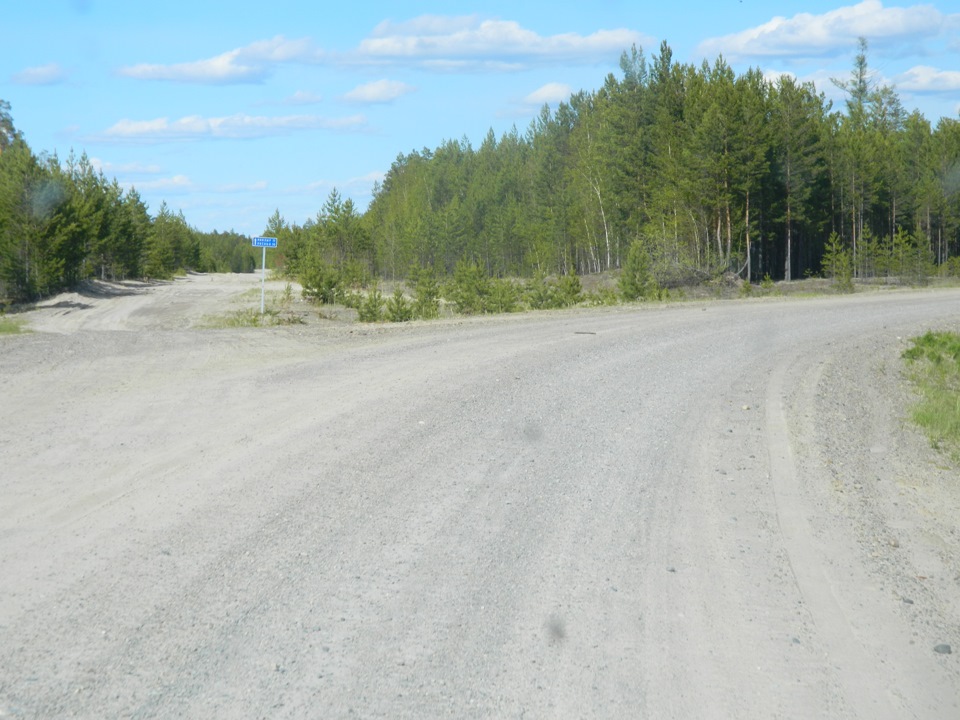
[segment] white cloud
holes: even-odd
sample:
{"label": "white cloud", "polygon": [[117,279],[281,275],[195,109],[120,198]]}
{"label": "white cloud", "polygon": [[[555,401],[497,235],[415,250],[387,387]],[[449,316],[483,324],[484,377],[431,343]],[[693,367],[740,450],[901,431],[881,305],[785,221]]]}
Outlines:
{"label": "white cloud", "polygon": [[322,96],[308,91],[297,91],[282,102],[287,105],[302,105],[317,104],[323,101]]}
{"label": "white cloud", "polygon": [[342,191],[353,190],[361,190],[368,192],[374,183],[383,181],[385,174],[383,171],[373,171],[362,176],[354,177],[339,182],[325,179],[320,180],[310,183],[304,188],[295,188],[291,191],[298,192],[306,191],[309,192],[315,192],[319,191],[328,192],[334,188]]}
{"label": "white cloud", "polygon": [[139,121],[123,119],[105,131],[99,139],[106,141],[144,141],[148,142],[205,139],[246,139],[282,135],[298,131],[323,129],[328,130],[357,130],[366,127],[366,119],[361,115],[338,118],[329,118],[312,115],[296,115],[276,117],[252,116],[243,113],[225,117],[188,116],[172,121],[167,118]]}
{"label": "white cloud", "polygon": [[135,186],[138,191],[146,191],[183,192],[193,188],[193,183],[187,176],[178,174],[174,176],[130,185]]}
{"label": "white cloud", "polygon": [[251,192],[259,192],[267,189],[268,185],[266,181],[262,180],[247,184],[238,183],[222,185],[213,189],[214,193],[229,194]]}
{"label": "white cloud", "polygon": [[274,65],[285,63],[315,64],[322,61],[324,53],[315,47],[310,39],[288,40],[281,35],[271,39],[258,41],[244,47],[232,50],[208,59],[170,65],[152,64],[140,64],[119,69],[121,75],[137,79],[174,81],[178,82],[214,84],[255,83],[264,80],[270,73]]}
{"label": "white cloud", "polygon": [[761,72],[765,81],[773,85],[777,84],[782,76],[787,76],[791,78],[795,81],[798,80],[796,73],[785,71],[770,69],[765,69]]}
{"label": "white cloud", "polygon": [[144,165],[140,163],[130,163],[118,164],[92,157],[90,161],[91,166],[96,170],[108,174],[143,175],[154,175],[162,173],[162,168],[158,165],[152,164],[148,165]]}
{"label": "white cloud", "polygon": [[698,52],[707,58],[722,54],[731,59],[749,57],[824,56],[848,51],[858,37],[865,37],[869,40],[907,40],[913,43],[920,39],[939,36],[960,21],[960,14],[945,15],[931,5],[915,5],[911,7],[884,7],[882,0],[864,0],[857,4],[843,7],[818,15],[800,13],[791,18],[775,17],[765,24],[726,36],[708,39],[699,45]]}
{"label": "white cloud", "polygon": [[344,95],[344,99],[350,102],[361,103],[388,103],[416,90],[416,88],[399,81],[392,81],[384,79],[360,85]]}
{"label": "white cloud", "polygon": [[917,93],[953,93],[960,92],[960,71],[946,71],[927,66],[915,66],[894,78],[895,86],[900,90]]}
{"label": "white cloud", "polygon": [[478,15],[466,16],[443,16],[426,14],[406,21],[398,22],[387,20],[377,25],[372,32],[372,36],[377,38],[404,35],[416,36],[421,35],[448,35],[468,31],[480,21]]}
{"label": "white cloud", "polygon": [[512,21],[485,19],[475,16],[440,16],[426,15],[404,22],[383,22],[351,52],[335,54],[318,48],[310,39],[289,40],[282,36],[255,42],[206,59],[170,64],[143,63],[120,68],[118,74],[135,79],[207,84],[262,83],[279,64],[314,64],[325,63],[355,65],[413,64],[425,69],[441,72],[472,71],[507,72],[522,69],[534,64],[615,60],[623,50],[634,44],[654,44],[654,39],[630,29],[599,30],[589,35],[571,33],[543,36]]}
{"label": "white cloud", "polygon": [[120,74],[131,78],[145,80],[163,80],[196,83],[222,84],[251,82],[258,82],[264,79],[267,73],[266,67],[261,63],[246,64],[238,60],[238,51],[232,51],[210,59],[171,65],[143,64],[122,68]]}
{"label": "white cloud", "polygon": [[55,63],[50,63],[45,65],[27,68],[13,75],[11,79],[13,83],[21,85],[49,85],[58,84],[66,80],[67,74],[59,64]]}
{"label": "white cloud", "polygon": [[363,190],[368,192],[375,182],[382,182],[386,174],[382,171],[373,171],[362,176],[349,178],[344,185],[345,189]]}
{"label": "white cloud", "polygon": [[403,23],[385,22],[377,26],[371,36],[361,42],[357,54],[360,58],[372,61],[401,61],[412,62],[434,69],[463,69],[478,61],[487,69],[512,69],[535,62],[588,61],[613,58],[632,44],[641,44],[650,39],[635,31],[626,29],[599,30],[589,35],[571,33],[543,36],[512,21],[485,19],[474,16],[453,17],[425,15]]}
{"label": "white cloud", "polygon": [[525,104],[536,106],[542,106],[544,103],[551,104],[569,100],[572,93],[571,87],[565,84],[555,82],[546,84],[528,95],[524,99]]}

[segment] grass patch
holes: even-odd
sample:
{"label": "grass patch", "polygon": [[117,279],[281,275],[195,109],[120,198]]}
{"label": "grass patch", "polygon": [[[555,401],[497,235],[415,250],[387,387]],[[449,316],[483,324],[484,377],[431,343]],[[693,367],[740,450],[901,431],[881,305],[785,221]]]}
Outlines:
{"label": "grass patch", "polygon": [[0,316],[0,335],[9,335],[22,333],[26,331],[24,327],[23,322],[19,319],[4,317]]}
{"label": "grass patch", "polygon": [[960,460],[960,334],[945,332],[928,332],[921,337],[912,339],[913,346],[904,351],[903,356],[911,368],[911,378],[915,384],[921,399],[912,412],[912,419],[925,430],[935,448],[944,450],[955,459]]}
{"label": "grass patch", "polygon": [[220,315],[209,315],[204,317],[198,325],[205,329],[244,328],[249,327],[264,327],[295,324],[300,324],[304,321],[297,315],[286,314],[274,309],[267,308],[262,316],[258,308],[248,308]]}
{"label": "grass patch", "polygon": [[[264,313],[260,314],[259,307],[250,307],[223,314],[205,316],[198,325],[202,328],[209,329],[260,327],[297,324],[303,324],[304,320],[301,315],[292,311],[293,296],[291,283],[287,283],[282,293],[272,291],[265,294],[266,302]],[[261,290],[259,288],[249,290],[234,298],[234,302],[246,302],[260,297]]]}

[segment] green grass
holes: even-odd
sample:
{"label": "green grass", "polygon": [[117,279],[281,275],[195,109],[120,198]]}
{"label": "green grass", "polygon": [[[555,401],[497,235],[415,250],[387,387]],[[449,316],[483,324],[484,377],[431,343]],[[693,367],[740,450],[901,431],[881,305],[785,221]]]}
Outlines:
{"label": "green grass", "polygon": [[259,327],[273,324],[271,315],[267,314],[261,316],[259,309],[246,309],[228,313],[215,315],[207,315],[200,321],[199,326],[206,329],[238,328],[245,327]]}
{"label": "green grass", "polygon": [[21,320],[17,319],[0,316],[0,335],[18,334],[26,331]]}
{"label": "green grass", "polygon": [[945,451],[960,461],[960,334],[945,332],[928,332],[921,337],[912,339],[913,346],[904,352],[903,356],[911,368],[911,377],[919,391],[920,401],[913,410],[912,419],[926,431],[934,447]]}
{"label": "green grass", "polygon": [[281,325],[300,324],[304,321],[299,315],[291,315],[268,307],[262,316],[258,308],[249,308],[223,314],[205,316],[197,325],[204,329],[217,329],[255,327],[268,327]]}

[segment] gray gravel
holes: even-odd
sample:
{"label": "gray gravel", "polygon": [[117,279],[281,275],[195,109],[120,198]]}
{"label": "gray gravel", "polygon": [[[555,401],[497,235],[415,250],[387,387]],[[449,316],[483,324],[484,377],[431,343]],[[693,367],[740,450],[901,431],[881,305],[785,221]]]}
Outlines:
{"label": "gray gravel", "polygon": [[934,647],[960,644],[959,472],[902,419],[908,396],[898,358],[907,338],[932,327],[960,329],[960,291],[902,292],[794,301],[775,300],[608,309],[383,327],[313,325],[224,331],[179,330],[168,309],[238,281],[209,276],[139,294],[125,315],[122,296],[70,317],[37,310],[37,334],[0,338],[0,424],[9,429],[0,441],[0,717],[328,717],[960,718],[960,662]]}

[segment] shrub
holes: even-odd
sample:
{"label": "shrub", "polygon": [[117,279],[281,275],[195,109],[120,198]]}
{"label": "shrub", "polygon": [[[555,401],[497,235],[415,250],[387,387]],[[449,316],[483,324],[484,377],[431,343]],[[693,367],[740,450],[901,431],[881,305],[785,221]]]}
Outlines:
{"label": "shrub", "polygon": [[341,273],[333,267],[321,262],[316,262],[305,269],[301,276],[300,281],[303,288],[302,293],[304,297],[322,304],[332,304],[344,298],[344,290]]}
{"label": "shrub", "polygon": [[411,275],[415,285],[415,297],[413,307],[414,314],[418,317],[424,319],[433,319],[439,317],[439,300],[440,290],[434,272],[432,268],[419,268]]}
{"label": "shrub", "polygon": [[527,284],[525,290],[525,294],[527,302],[530,308],[536,310],[548,309],[558,307],[555,286],[547,282],[545,275],[539,270]]}
{"label": "shrub", "polygon": [[490,282],[481,267],[477,263],[460,260],[455,267],[453,279],[447,290],[448,296],[456,306],[459,313],[464,314],[475,314],[484,312],[487,299],[490,293]]}
{"label": "shrub", "polygon": [[620,295],[616,289],[609,287],[601,287],[591,293],[587,293],[584,298],[590,305],[597,306],[610,306],[617,305],[620,301]]}
{"label": "shrub", "polygon": [[830,235],[821,263],[824,276],[832,279],[834,288],[839,292],[849,293],[854,291],[853,278],[853,267],[851,251],[843,246],[838,234],[835,232]]}
{"label": "shrub", "polygon": [[941,272],[948,277],[960,277],[960,256],[956,256],[948,259],[941,267]]}
{"label": "shrub", "polygon": [[561,276],[557,283],[557,296],[561,306],[565,307],[575,305],[581,301],[583,292],[581,280],[575,273]]}
{"label": "shrub", "polygon": [[636,239],[631,246],[628,253],[626,262],[622,269],[618,284],[621,294],[625,300],[630,301],[658,298],[661,294],[659,285],[654,278],[651,271],[651,260],[649,254],[641,241]]}
{"label": "shrub", "polygon": [[397,285],[392,296],[386,303],[386,317],[391,322],[406,322],[412,320],[414,316],[414,308],[404,295],[402,288]]}
{"label": "shrub", "polygon": [[358,319],[362,322],[380,322],[383,318],[384,299],[376,283],[359,304],[358,309]]}
{"label": "shrub", "polygon": [[486,311],[492,313],[506,313],[517,312],[520,298],[517,286],[509,280],[501,278],[490,281],[490,293],[486,305]]}

